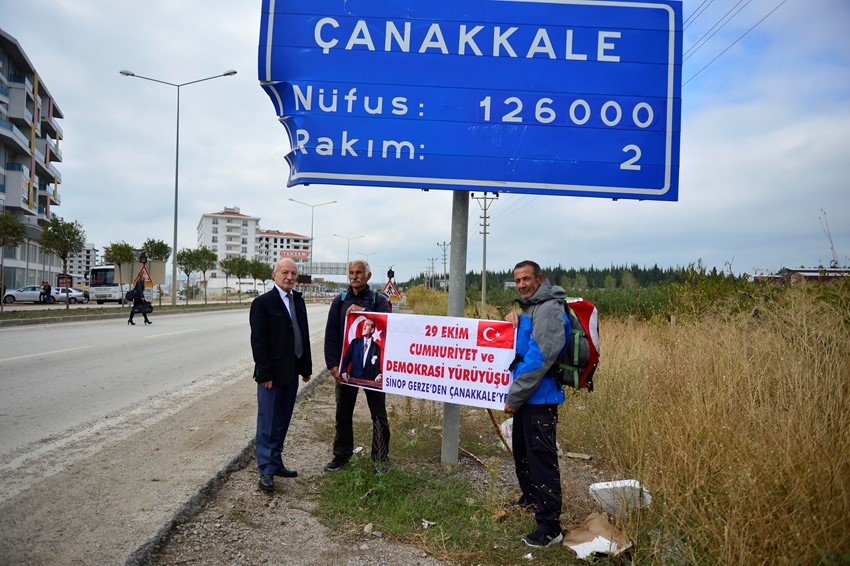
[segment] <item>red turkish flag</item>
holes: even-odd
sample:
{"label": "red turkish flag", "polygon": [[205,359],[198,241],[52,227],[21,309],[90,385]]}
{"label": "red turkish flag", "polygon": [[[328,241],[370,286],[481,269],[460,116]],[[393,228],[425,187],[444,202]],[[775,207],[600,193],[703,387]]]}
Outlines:
{"label": "red turkish flag", "polygon": [[515,342],[515,330],[512,323],[503,321],[487,321],[478,321],[477,346],[483,347],[513,349]]}

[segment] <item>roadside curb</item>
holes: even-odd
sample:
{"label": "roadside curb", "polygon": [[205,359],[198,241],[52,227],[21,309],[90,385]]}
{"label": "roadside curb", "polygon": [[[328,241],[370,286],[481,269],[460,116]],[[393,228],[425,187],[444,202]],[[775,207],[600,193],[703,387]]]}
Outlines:
{"label": "roadside curb", "polygon": [[[112,312],[99,314],[87,314],[63,316],[48,316],[36,318],[16,319],[0,320],[0,328],[9,327],[13,327],[66,322],[88,321],[105,320],[123,318],[128,317],[129,311]],[[193,313],[197,313],[230,310],[238,310],[251,304],[246,303],[236,306],[221,306],[194,308],[185,310],[165,310],[156,312],[156,316]]]}
{"label": "roadside curb", "polygon": [[[124,566],[145,566],[152,563],[153,557],[163,542],[175,526],[197,514],[212,498],[223,484],[227,482],[231,474],[243,468],[253,458],[255,450],[255,440],[252,439],[241,451],[228,462],[224,468],[217,473],[198,489],[198,491],[182,504],[169,521],[127,558]],[[331,374],[326,368],[321,373],[299,388],[296,398],[296,402],[311,395],[319,384]]]}

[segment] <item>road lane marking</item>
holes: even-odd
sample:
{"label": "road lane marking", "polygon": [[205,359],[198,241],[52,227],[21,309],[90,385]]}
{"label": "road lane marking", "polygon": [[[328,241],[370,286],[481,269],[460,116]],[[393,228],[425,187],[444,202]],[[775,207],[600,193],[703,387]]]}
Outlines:
{"label": "road lane marking", "polygon": [[84,346],[59,350],[54,350],[19,356],[7,358],[0,359],[0,363],[10,361],[12,361],[29,358],[63,353],[90,348],[92,347],[88,345]]}
{"label": "road lane marking", "polygon": [[174,335],[195,332],[198,330],[196,329],[187,329],[189,330],[177,331],[171,332],[158,334],[150,336],[145,336],[144,338],[148,339]]}

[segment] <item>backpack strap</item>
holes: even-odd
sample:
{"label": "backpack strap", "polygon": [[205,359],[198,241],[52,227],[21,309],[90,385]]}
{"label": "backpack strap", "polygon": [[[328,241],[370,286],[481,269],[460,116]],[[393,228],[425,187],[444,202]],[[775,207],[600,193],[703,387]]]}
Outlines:
{"label": "backpack strap", "polygon": [[[375,292],[372,292],[373,298],[373,309],[377,310],[378,298],[379,293]],[[347,294],[347,290],[343,290],[339,295],[341,303],[345,301]]]}
{"label": "backpack strap", "polygon": [[[572,323],[573,320],[578,320],[577,316],[573,310],[565,300],[564,305],[565,313],[570,320],[570,335],[566,337],[566,343],[558,366],[559,370],[558,375],[561,384],[572,387],[575,391],[579,391],[580,369],[577,364],[579,359],[580,351],[580,339],[586,335],[581,325]],[[571,340],[573,345],[572,352],[568,351]],[[567,362],[574,361],[573,365]]]}

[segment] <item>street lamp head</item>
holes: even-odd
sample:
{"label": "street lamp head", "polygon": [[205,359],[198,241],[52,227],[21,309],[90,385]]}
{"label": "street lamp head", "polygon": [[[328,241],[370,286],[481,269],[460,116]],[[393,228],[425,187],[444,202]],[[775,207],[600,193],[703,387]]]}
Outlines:
{"label": "street lamp head", "polygon": [[292,198],[288,198],[289,201],[304,205],[310,207],[311,207],[311,209],[322,206],[336,203],[339,201],[331,201],[323,203],[313,205],[313,204],[306,203]]}
{"label": "street lamp head", "polygon": [[232,76],[237,74],[237,71],[232,69],[230,70],[228,70],[223,73],[223,76]]}
{"label": "street lamp head", "polygon": [[131,72],[133,71],[125,70],[121,70],[120,73],[121,75],[131,77],[135,76],[135,73]]}

